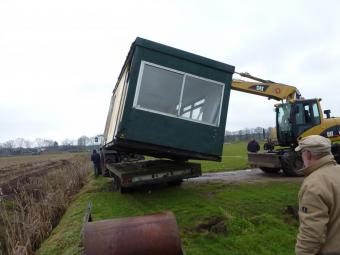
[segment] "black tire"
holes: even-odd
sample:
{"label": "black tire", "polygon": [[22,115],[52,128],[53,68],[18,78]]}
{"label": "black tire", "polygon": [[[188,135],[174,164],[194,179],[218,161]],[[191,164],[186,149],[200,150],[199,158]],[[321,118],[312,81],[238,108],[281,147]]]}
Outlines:
{"label": "black tire", "polygon": [[105,171],[105,167],[106,169],[105,164],[105,160],[103,152],[101,150],[100,155],[100,165],[101,169]]}
{"label": "black tire", "polygon": [[338,164],[340,164],[340,144],[333,144],[331,150],[332,148],[332,153],[334,157]]}
{"label": "black tire", "polygon": [[180,186],[182,184],[183,180],[181,179],[177,180],[175,180],[167,182],[168,185],[171,186]]}
{"label": "black tire", "polygon": [[120,189],[120,181],[118,177],[110,172],[110,174],[113,178],[112,183],[113,191],[118,192]]}
{"label": "black tire", "polygon": [[303,163],[302,159],[300,155],[294,151],[288,151],[284,153],[281,158],[282,169],[286,176],[293,177],[298,177],[303,176],[303,174],[298,172],[299,170],[303,168]]}
{"label": "black tire", "polygon": [[107,169],[105,169],[104,174],[103,176],[106,177],[110,177],[110,171]]}
{"label": "black tire", "polygon": [[122,187],[120,178],[114,174],[113,175],[113,190],[122,194],[127,193],[131,191],[131,188],[127,187]]}
{"label": "black tire", "polygon": [[109,170],[106,167],[105,161],[106,161],[105,157],[103,152],[101,151],[100,159],[100,163],[101,171],[102,175],[106,177],[111,177],[110,174]]}
{"label": "black tire", "polygon": [[282,169],[278,168],[274,168],[264,167],[260,167],[261,170],[266,173],[277,173]]}
{"label": "black tire", "polygon": [[125,187],[120,186],[119,191],[121,194],[125,194],[131,192],[131,188]]}

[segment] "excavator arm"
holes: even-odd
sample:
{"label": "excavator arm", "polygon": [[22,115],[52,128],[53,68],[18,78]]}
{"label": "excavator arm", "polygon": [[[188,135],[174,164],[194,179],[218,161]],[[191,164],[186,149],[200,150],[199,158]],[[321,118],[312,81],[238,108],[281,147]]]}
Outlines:
{"label": "excavator arm", "polygon": [[233,79],[231,89],[243,92],[257,95],[267,97],[270,99],[274,99],[279,101],[282,100],[289,100],[300,99],[301,95],[297,88],[293,86],[288,85],[274,82],[269,80],[264,80],[253,76],[247,73],[236,73],[243,77],[251,79],[256,81],[250,81],[252,82],[237,79]]}

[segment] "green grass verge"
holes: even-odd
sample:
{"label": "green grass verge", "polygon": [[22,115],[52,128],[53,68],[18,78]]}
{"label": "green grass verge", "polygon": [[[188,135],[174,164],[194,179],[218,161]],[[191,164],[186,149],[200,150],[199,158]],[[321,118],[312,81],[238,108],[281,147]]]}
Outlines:
{"label": "green grass verge", "polygon": [[[222,153],[221,162],[201,160],[192,160],[189,162],[201,163],[202,172],[215,172],[230,171],[246,169],[250,167],[248,163],[247,148],[247,142],[245,141],[235,143],[227,144],[223,144],[223,149]],[[156,158],[145,156],[148,161]],[[260,143],[260,147],[263,148],[263,143],[264,142]]]}
{"label": "green grass verge", "polygon": [[[297,222],[289,216],[282,214],[287,205],[297,205],[297,195],[300,183],[296,182],[291,183],[285,182],[229,185],[221,183],[202,184],[186,183],[178,187],[155,187],[150,190],[146,189],[123,195],[111,191],[109,179],[100,177],[89,182],[76,197],[59,224],[54,230],[49,239],[45,241],[37,254],[81,254],[80,239],[80,232],[85,209],[90,200],[93,204],[93,211],[92,216],[94,221],[113,218],[148,214],[166,210],[170,210],[175,213],[186,255],[195,254],[250,254],[293,254],[297,228]],[[218,234],[207,231],[198,231],[197,226],[213,217],[221,217],[228,228],[227,234],[223,233]]]}
{"label": "green grass verge", "polygon": [[[201,163],[202,168],[202,172],[211,172],[230,171],[244,169],[250,168],[249,167],[247,156],[247,142],[244,141],[236,143],[228,144],[224,144],[223,148],[222,157],[222,162],[208,161],[200,161],[196,160],[191,162],[196,162]],[[260,144],[261,148],[263,148],[263,144]]]}

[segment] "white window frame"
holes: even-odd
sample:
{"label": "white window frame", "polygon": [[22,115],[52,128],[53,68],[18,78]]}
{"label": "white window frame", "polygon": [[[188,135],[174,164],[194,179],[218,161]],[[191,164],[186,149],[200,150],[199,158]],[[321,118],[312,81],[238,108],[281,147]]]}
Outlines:
{"label": "white window frame", "polygon": [[[139,72],[138,77],[136,90],[133,105],[134,108],[140,110],[171,117],[203,124],[212,126],[216,127],[220,127],[220,121],[222,106],[225,90],[225,85],[224,83],[202,77],[188,73],[180,71],[160,65],[149,62],[142,60],[141,63]],[[137,105],[137,103],[139,96],[142,79],[144,71],[144,65],[148,65],[183,75],[183,78],[181,86],[181,91],[179,101],[179,106],[178,110],[177,115],[172,114],[159,111],[150,109],[143,107]],[[197,120],[185,117],[182,117],[179,115],[182,104],[183,95],[185,82],[187,76],[199,79],[216,84],[222,87],[222,91],[219,110],[218,120],[216,124],[211,123]]]}

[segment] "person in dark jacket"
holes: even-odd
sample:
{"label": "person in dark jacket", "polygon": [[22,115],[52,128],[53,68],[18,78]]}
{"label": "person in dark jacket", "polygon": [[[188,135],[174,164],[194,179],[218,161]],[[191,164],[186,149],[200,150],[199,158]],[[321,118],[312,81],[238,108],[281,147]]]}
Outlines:
{"label": "person in dark jacket", "polygon": [[100,172],[100,154],[95,150],[93,150],[93,152],[91,156],[91,161],[93,162],[94,168],[94,173],[96,177],[97,177]]}
{"label": "person in dark jacket", "polygon": [[255,153],[259,151],[260,150],[260,146],[258,142],[253,138],[248,144],[247,147],[248,152],[252,152]]}
{"label": "person in dark jacket", "polygon": [[274,150],[274,144],[270,138],[268,138],[266,143],[264,145],[264,150],[271,152]]}

